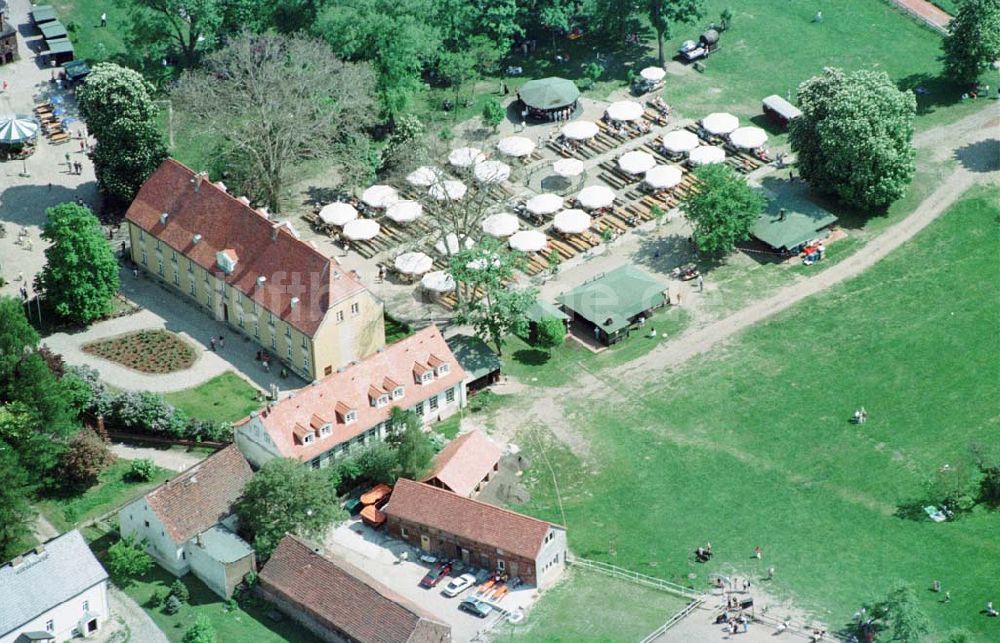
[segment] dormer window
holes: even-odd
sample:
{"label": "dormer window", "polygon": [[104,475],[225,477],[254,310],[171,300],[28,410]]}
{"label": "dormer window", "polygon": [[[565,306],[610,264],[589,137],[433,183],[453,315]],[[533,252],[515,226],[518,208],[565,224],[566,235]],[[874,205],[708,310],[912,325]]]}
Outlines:
{"label": "dormer window", "polygon": [[383,394],[377,398],[376,403],[376,407],[380,408],[388,404],[389,400],[389,394]]}
{"label": "dormer window", "polygon": [[401,386],[397,386],[392,392],[392,399],[397,400],[395,399],[400,399],[404,397],[404,388]]}
{"label": "dormer window", "polygon": [[446,375],[449,371],[449,365],[446,363],[442,363],[437,367],[436,371],[438,376]]}
{"label": "dormer window", "polygon": [[344,415],[344,420],[346,424],[351,424],[357,420],[357,411],[353,409],[349,411]]}
{"label": "dormer window", "polygon": [[332,432],[332,427],[328,424],[321,427],[320,432],[320,437],[325,437],[329,436]]}
{"label": "dormer window", "polygon": [[433,371],[427,371],[420,376],[420,381],[422,384],[432,382],[434,374]]}
{"label": "dormer window", "polygon": [[310,432],[310,433],[305,434],[302,439],[304,444],[310,444],[314,442],[314,433]]}

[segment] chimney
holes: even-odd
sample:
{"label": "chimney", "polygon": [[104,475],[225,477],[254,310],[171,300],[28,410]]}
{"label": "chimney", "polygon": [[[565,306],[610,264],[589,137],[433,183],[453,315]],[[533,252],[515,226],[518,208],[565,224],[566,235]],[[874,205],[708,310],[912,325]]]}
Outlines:
{"label": "chimney", "polygon": [[256,281],[256,285],[259,287],[263,287],[268,279],[264,276],[258,276]]}
{"label": "chimney", "polygon": [[192,180],[194,184],[194,188],[195,192],[198,192],[202,183],[208,176],[206,172],[202,171],[195,174]]}
{"label": "chimney", "polygon": [[226,185],[221,181],[218,181],[214,183],[215,186],[224,192],[228,192]]}
{"label": "chimney", "polygon": [[273,224],[272,227],[271,239],[272,241],[276,241],[278,237],[279,230],[281,226],[280,224]]}
{"label": "chimney", "polygon": [[161,214],[159,219],[161,224],[166,224],[169,217],[169,213],[165,212],[161,213]]}
{"label": "chimney", "polygon": [[295,309],[299,303],[300,299],[297,297],[292,297],[290,301],[291,309]]}
{"label": "chimney", "polygon": [[192,243],[195,244],[199,243],[202,239],[203,238],[201,234],[195,234],[192,239]]}

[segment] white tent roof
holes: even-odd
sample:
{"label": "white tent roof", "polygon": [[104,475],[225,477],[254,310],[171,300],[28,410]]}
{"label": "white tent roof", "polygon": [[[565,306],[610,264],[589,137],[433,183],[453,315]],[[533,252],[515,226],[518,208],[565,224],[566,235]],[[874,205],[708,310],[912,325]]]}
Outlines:
{"label": "white tent roof", "polygon": [[591,226],[591,216],[582,210],[576,209],[569,209],[557,213],[553,220],[553,224],[556,229],[567,234],[579,234],[585,232]]}
{"label": "white tent roof", "polygon": [[508,179],[511,172],[510,166],[503,162],[491,160],[476,163],[474,170],[474,175],[477,180],[486,183],[499,183]]}
{"label": "white tent roof", "polygon": [[586,140],[592,138],[598,134],[600,130],[596,123],[589,121],[576,121],[566,124],[561,131],[562,135],[569,139],[576,140]]}
{"label": "white tent roof", "polygon": [[542,250],[546,247],[548,240],[544,233],[534,230],[525,230],[515,233],[509,240],[509,244],[511,248],[524,252],[537,252]]}
{"label": "white tent roof", "polygon": [[421,216],[423,212],[423,207],[419,202],[411,200],[400,200],[387,207],[386,211],[386,216],[390,219],[398,223],[407,223],[415,220]]}
{"label": "white tent roof", "polygon": [[438,168],[430,166],[421,166],[406,176],[406,181],[410,184],[417,187],[428,187],[438,181],[442,175],[442,171]]}
{"label": "white tent roof", "polygon": [[424,275],[421,280],[421,284],[425,289],[436,292],[448,292],[454,290],[456,285],[454,278],[448,273],[444,271],[433,271]]}
{"label": "white tent roof", "polygon": [[394,264],[395,268],[401,273],[406,274],[418,275],[428,272],[433,265],[433,259],[429,256],[421,252],[407,252],[396,257]]}
{"label": "white tent roof", "polygon": [[517,232],[519,226],[519,222],[516,216],[508,213],[495,213],[485,218],[481,224],[483,231],[491,236],[498,238],[505,238]]}
{"label": "white tent roof", "polygon": [[635,150],[623,154],[618,160],[618,164],[621,169],[631,174],[641,174],[652,168],[656,165],[656,160],[650,153]]}
{"label": "white tent roof", "polygon": [[373,185],[364,191],[362,195],[362,201],[373,208],[383,208],[400,199],[397,191],[393,187],[386,185]]}
{"label": "white tent roof", "polygon": [[357,241],[364,240],[368,240],[374,238],[380,232],[380,226],[376,221],[369,219],[356,219],[345,224],[343,228],[343,233],[348,239]]}
{"label": "white tent roof", "polygon": [[500,152],[506,155],[514,157],[522,157],[530,155],[535,150],[535,144],[532,140],[522,136],[510,136],[502,139],[498,142],[497,147]]}
{"label": "white tent roof", "polygon": [[720,163],[724,162],[725,158],[725,153],[722,148],[714,146],[703,145],[691,151],[689,158],[692,164],[697,165],[702,165]]}
{"label": "white tent roof", "polygon": [[578,193],[577,200],[581,207],[588,209],[594,209],[608,207],[612,205],[616,197],[615,192],[609,187],[602,185],[595,185],[586,187]]}
{"label": "white tent roof", "polygon": [[642,117],[644,110],[642,105],[633,101],[625,100],[613,103],[609,105],[606,111],[609,118],[620,121],[632,121],[637,120]]}
{"label": "white tent roof", "polygon": [[319,213],[320,219],[326,224],[331,225],[342,226],[348,222],[357,219],[358,213],[356,209],[350,203],[342,202],[329,203],[321,209]]}
{"label": "white tent roof", "polygon": [[549,193],[545,193],[533,197],[527,201],[526,208],[532,213],[538,215],[551,214],[563,208],[564,203],[562,197],[558,195]]}
{"label": "white tent roof", "polygon": [[673,165],[659,165],[646,172],[644,179],[649,186],[655,189],[668,189],[676,186],[683,180],[683,172],[677,167]]}
{"label": "white tent roof", "polygon": [[662,138],[662,143],[665,148],[672,153],[687,153],[699,146],[700,140],[697,135],[692,132],[682,129],[677,129],[664,134]]}
{"label": "white tent roof", "polygon": [[[447,256],[458,254],[461,250],[458,238],[455,233],[448,233],[443,240],[439,239],[435,244],[435,249],[439,254]],[[463,246],[467,249],[473,247],[475,244],[471,238],[465,238]]]}
{"label": "white tent roof", "polygon": [[642,78],[648,81],[655,82],[661,80],[666,76],[666,72],[662,67],[650,66],[641,70],[640,75]]}
{"label": "white tent roof", "polygon": [[767,134],[763,129],[756,127],[749,126],[747,127],[740,127],[732,132],[729,137],[730,141],[737,147],[745,149],[756,149],[765,145],[767,141]]}
{"label": "white tent roof", "polygon": [[561,159],[553,163],[553,172],[560,176],[568,178],[577,176],[583,173],[584,169],[584,164],[581,160],[569,158],[570,159]]}
{"label": "white tent roof", "polygon": [[469,167],[480,161],[486,160],[480,149],[472,147],[460,147],[451,151],[448,157],[449,164],[458,167]]}
{"label": "white tent roof", "polygon": [[429,193],[432,197],[440,201],[449,200],[457,201],[463,198],[467,191],[467,187],[463,182],[455,180],[447,180],[430,186]]}
{"label": "white tent roof", "polygon": [[723,112],[712,113],[702,119],[701,124],[704,129],[710,133],[716,135],[724,135],[736,130],[739,126],[739,122],[737,118],[731,114]]}

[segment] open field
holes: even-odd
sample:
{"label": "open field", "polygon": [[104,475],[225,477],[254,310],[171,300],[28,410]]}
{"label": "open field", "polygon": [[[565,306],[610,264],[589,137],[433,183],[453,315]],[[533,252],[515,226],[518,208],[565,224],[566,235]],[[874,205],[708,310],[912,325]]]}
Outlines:
{"label": "open field", "polygon": [[262,405],[257,400],[257,391],[234,373],[226,372],[196,387],[163,395],[167,401],[190,416],[202,420],[210,420],[220,422],[233,422],[244,418],[252,411],[257,409]]}
{"label": "open field", "polygon": [[[995,580],[1000,574],[1000,514],[980,507],[952,522],[938,524],[908,510],[916,503],[928,504],[922,483],[941,465],[961,461],[970,443],[997,435],[995,385],[1000,377],[1000,353],[997,243],[1000,189],[979,187],[908,244],[859,277],[744,333],[725,347],[660,380],[603,382],[600,388],[568,393],[563,414],[591,456],[577,456],[544,430],[525,427],[519,440],[536,466],[526,477],[533,499],[520,509],[561,523],[563,519],[545,461],[557,474],[572,549],[578,554],[685,583],[692,572],[696,588],[714,571],[744,572],[758,578],[773,564],[777,574],[767,591],[795,601],[838,628],[864,600],[884,593],[897,578],[913,583],[937,634],[961,626],[983,641],[996,639],[996,621],[978,614],[986,600],[995,599]],[[573,359],[562,352],[539,372],[535,386],[560,385],[572,376],[558,379],[549,371],[577,369]],[[710,565],[694,564],[690,551],[708,539],[717,553]],[[871,420],[860,428],[847,422],[855,407],[865,405]],[[937,578],[953,599],[945,605],[928,589]],[[755,544],[764,548],[763,561],[750,557]]]}

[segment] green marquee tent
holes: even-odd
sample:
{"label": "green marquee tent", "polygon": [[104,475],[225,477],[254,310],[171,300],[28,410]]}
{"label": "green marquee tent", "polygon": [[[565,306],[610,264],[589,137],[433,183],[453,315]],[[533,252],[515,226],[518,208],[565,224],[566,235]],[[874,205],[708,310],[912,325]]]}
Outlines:
{"label": "green marquee tent", "polygon": [[522,101],[529,107],[542,110],[557,109],[571,105],[580,97],[580,91],[571,80],[555,77],[551,77],[529,81],[520,88],[519,95]]}

